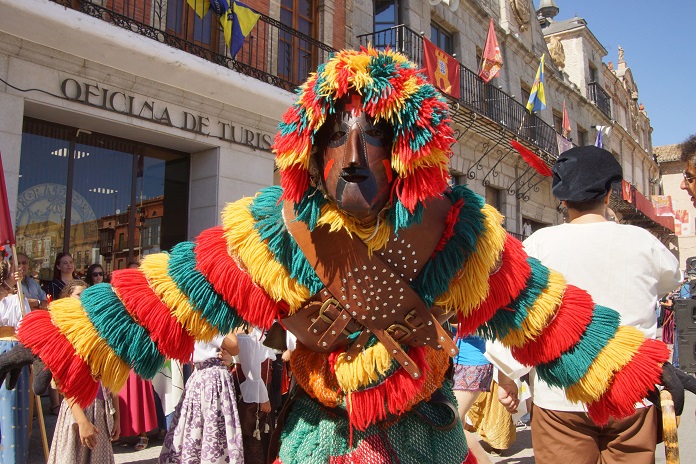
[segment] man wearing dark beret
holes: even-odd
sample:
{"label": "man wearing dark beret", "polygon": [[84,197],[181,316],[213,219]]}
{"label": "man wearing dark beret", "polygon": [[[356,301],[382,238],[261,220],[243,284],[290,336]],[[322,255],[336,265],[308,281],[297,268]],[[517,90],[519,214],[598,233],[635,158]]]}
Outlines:
{"label": "man wearing dark beret", "polygon": [[[655,304],[658,298],[678,287],[681,277],[678,260],[662,243],[644,229],[607,220],[606,216],[612,185],[622,180],[622,167],[610,152],[594,146],[575,147],[561,154],[553,167],[552,193],[567,209],[567,223],[538,230],[523,242],[529,256],[539,259],[543,264],[562,273],[568,283],[585,289],[598,305],[614,308],[620,313],[620,324],[636,327],[648,337],[655,338],[657,331]],[[624,462],[654,464],[658,419],[655,407],[638,404],[634,415],[621,420],[612,419],[606,426],[597,426],[589,417],[584,406],[569,400],[565,390],[542,381],[534,370],[534,403],[531,426],[535,459],[538,464],[553,463],[607,463]],[[520,376],[519,366],[501,366],[503,371]]]}

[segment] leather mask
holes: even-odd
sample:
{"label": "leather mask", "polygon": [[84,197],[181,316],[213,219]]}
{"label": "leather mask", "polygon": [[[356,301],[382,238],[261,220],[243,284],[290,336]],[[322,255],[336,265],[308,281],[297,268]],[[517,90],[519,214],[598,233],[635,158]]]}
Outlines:
{"label": "leather mask", "polygon": [[393,137],[391,126],[384,122],[377,123],[362,110],[362,104],[358,95],[352,95],[337,104],[337,113],[328,117],[320,133],[318,159],[326,194],[341,210],[366,225],[372,224],[389,201],[395,176],[391,166],[391,152]]}

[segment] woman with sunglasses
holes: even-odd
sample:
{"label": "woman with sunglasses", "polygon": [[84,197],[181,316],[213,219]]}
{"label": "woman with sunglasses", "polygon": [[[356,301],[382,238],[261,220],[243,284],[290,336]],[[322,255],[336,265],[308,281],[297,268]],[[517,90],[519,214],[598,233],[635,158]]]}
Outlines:
{"label": "woman with sunglasses", "polygon": [[105,282],[105,273],[101,265],[97,263],[91,264],[88,268],[85,278],[85,282],[90,286],[96,284]]}

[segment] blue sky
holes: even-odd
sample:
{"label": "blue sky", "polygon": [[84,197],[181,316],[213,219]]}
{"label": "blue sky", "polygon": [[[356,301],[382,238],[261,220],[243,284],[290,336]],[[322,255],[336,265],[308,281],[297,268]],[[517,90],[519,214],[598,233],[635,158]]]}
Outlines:
{"label": "blue sky", "polygon": [[[617,63],[619,44],[624,49],[626,62],[632,72],[639,91],[639,101],[644,104],[653,129],[652,138],[653,146],[680,143],[690,135],[696,133],[696,38],[693,24],[696,19],[696,0],[647,1],[643,0],[554,0],[560,11],[555,20],[563,20],[578,16],[586,20],[589,28],[609,53],[602,61]],[[539,0],[534,0],[534,4],[538,8]]]}

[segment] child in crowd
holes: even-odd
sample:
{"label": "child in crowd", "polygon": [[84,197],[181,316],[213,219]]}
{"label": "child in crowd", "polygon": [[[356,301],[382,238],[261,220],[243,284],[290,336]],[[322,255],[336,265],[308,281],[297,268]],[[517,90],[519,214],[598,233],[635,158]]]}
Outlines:
{"label": "child in crowd", "polygon": [[193,361],[195,369],[186,383],[183,395],[174,413],[174,418],[165,438],[159,459],[160,464],[176,464],[193,462],[203,464],[244,463],[244,454],[242,436],[233,380],[228,367],[232,360],[231,356],[239,353],[237,338],[234,334],[216,336],[211,342],[196,342],[194,346]]}
{"label": "child in crowd", "polygon": [[[69,463],[74,464],[111,464],[115,462],[111,441],[118,439],[120,434],[118,396],[100,385],[97,396],[93,403],[83,410],[78,403],[66,398],[62,402],[57,420],[52,444],[47,464]],[[87,288],[87,284],[78,280],[74,280],[65,286],[60,296],[80,299],[81,292]]]}

